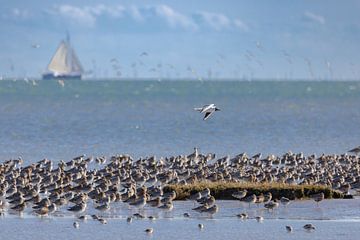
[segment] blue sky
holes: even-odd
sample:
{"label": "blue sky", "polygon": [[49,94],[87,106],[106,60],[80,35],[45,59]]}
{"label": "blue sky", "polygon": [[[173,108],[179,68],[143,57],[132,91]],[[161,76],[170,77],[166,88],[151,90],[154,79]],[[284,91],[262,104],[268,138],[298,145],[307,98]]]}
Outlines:
{"label": "blue sky", "polygon": [[[0,58],[0,75],[15,77],[40,77],[61,39],[65,38],[66,30],[70,32],[72,43],[87,73],[87,77],[116,77],[127,78],[131,77],[172,78],[219,78],[314,79],[360,79],[360,1],[312,0],[297,1],[293,0],[264,0],[253,1],[229,0],[135,1],[95,1],[91,0],[69,1],[16,1],[0,0],[1,53]],[[40,48],[33,48],[32,44],[39,44]],[[141,56],[144,51],[147,55]]]}

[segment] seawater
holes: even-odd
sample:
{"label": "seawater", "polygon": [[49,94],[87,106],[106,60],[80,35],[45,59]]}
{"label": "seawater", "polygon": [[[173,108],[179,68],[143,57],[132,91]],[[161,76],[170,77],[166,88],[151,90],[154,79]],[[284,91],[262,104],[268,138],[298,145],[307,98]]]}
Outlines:
{"label": "seawater", "polygon": [[[294,81],[165,81],[64,81],[64,88],[56,81],[0,81],[0,157],[1,161],[20,156],[28,163],[45,158],[56,160],[68,160],[80,154],[109,156],[120,153],[127,153],[137,157],[143,157],[151,155],[166,156],[190,153],[197,146],[203,153],[214,152],[218,157],[246,152],[250,154],[281,154],[288,151],[320,154],[325,153],[343,153],[351,148],[360,144],[360,82]],[[202,115],[192,109],[209,103],[215,103],[222,111],[217,112],[206,121],[202,120]]]}
{"label": "seawater", "polygon": [[[163,240],[172,239],[206,239],[210,240],[225,239],[254,239],[258,240],[281,239],[304,239],[315,240],[332,239],[336,240],[357,239],[360,233],[359,222],[359,210],[360,198],[350,200],[324,200],[317,206],[313,200],[301,201],[293,201],[287,207],[282,206],[272,211],[267,210],[261,205],[253,205],[249,208],[247,204],[236,201],[216,201],[220,208],[218,213],[211,217],[206,214],[200,214],[190,209],[194,207],[193,201],[175,201],[173,211],[167,212],[146,206],[140,212],[145,216],[155,216],[157,220],[143,219],[134,219],[131,224],[126,221],[127,217],[140,211],[130,207],[125,203],[112,203],[109,211],[101,213],[89,207],[85,214],[99,214],[107,219],[108,224],[104,225],[90,218],[84,222],[77,219],[63,207],[51,216],[39,218],[29,211],[20,216],[8,213],[0,218],[0,225],[2,232],[0,239],[82,239],[159,239]],[[307,231],[302,227],[310,222],[317,228],[313,231]],[[246,213],[250,217],[246,220],[240,220],[235,214]],[[288,233],[285,228],[286,224],[292,226],[294,232]],[[72,225],[74,221],[79,221],[80,229],[74,229]],[[145,228],[153,228],[154,232],[150,235],[145,233]],[[255,220],[255,216],[261,216],[265,219],[261,223]],[[190,218],[182,217],[185,212],[190,213]],[[205,227],[201,230],[197,227],[200,223]]]}
{"label": "seawater", "polygon": [[[127,153],[137,157],[153,155],[166,156],[190,153],[195,146],[205,153],[212,152],[219,157],[229,154],[247,153],[280,154],[290,150],[307,154],[342,153],[360,144],[360,82],[333,82],[255,81],[251,82],[225,81],[64,81],[64,88],[56,81],[0,81],[0,161],[21,156],[26,164],[46,158],[56,161],[61,159],[68,160],[80,154],[109,156],[120,153]],[[173,211],[166,212],[148,207],[140,211],[147,216],[156,216],[156,220],[135,220],[130,224],[125,221],[127,217],[139,211],[123,203],[113,203],[109,211],[101,214],[109,221],[105,226],[94,220],[80,221],[80,229],[74,229],[72,225],[76,218],[63,207],[50,217],[39,218],[27,210],[22,216],[9,212],[0,217],[1,239],[173,239],[353,239],[360,235],[359,199],[347,200],[324,200],[318,206],[312,201],[295,201],[270,212],[261,206],[243,204],[238,201],[217,201],[220,211],[212,217],[193,212],[193,202],[175,201]],[[206,121],[202,121],[202,115],[192,109],[208,103],[215,103],[221,110]],[[309,222],[316,226],[316,231],[308,232],[301,227]],[[245,212],[249,214],[249,220],[241,221],[236,215]],[[143,231],[151,226],[155,232],[150,236]],[[287,234],[285,225],[291,225],[295,231]],[[264,220],[261,224],[255,221],[255,216],[263,216]],[[90,206],[85,214],[99,213]],[[183,218],[183,212],[190,212],[191,218]],[[203,230],[198,229],[199,222],[205,225]]]}

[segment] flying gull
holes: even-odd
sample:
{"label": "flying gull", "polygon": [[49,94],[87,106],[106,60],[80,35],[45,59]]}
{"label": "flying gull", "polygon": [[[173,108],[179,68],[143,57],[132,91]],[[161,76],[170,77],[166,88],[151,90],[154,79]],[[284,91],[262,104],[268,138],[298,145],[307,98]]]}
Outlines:
{"label": "flying gull", "polygon": [[203,120],[207,120],[212,114],[213,113],[216,111],[220,111],[221,110],[214,105],[216,104],[208,104],[200,108],[194,108],[194,110],[199,111],[201,113],[205,113]]}

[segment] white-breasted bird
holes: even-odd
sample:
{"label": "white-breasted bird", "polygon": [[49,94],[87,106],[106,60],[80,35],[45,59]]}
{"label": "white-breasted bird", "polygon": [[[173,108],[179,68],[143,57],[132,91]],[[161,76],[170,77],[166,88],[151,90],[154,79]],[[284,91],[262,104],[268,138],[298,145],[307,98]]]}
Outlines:
{"label": "white-breasted bird", "polygon": [[203,120],[207,120],[215,111],[219,111],[221,110],[214,105],[216,104],[207,104],[202,107],[198,108],[194,108],[194,110],[199,111],[201,113],[205,113]]}

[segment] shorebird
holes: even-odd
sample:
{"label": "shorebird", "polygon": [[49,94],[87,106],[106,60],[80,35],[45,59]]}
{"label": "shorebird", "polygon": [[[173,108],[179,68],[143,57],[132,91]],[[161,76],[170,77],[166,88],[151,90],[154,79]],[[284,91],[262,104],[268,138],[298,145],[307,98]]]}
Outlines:
{"label": "shorebird", "polygon": [[272,209],[271,210],[278,207],[279,205],[279,203],[271,201],[269,202],[264,204],[264,207],[268,209]]}
{"label": "shorebird", "polygon": [[263,194],[262,193],[258,196],[257,197],[257,198],[255,202],[259,207],[260,202],[261,203],[263,203],[265,198]]}
{"label": "shorebird", "polygon": [[187,218],[191,217],[190,216],[190,214],[188,213],[184,213],[183,216]]}
{"label": "shorebird", "polygon": [[133,217],[137,218],[138,219],[143,219],[146,217],[144,216],[143,215],[139,213],[135,213],[134,215],[133,213]]}
{"label": "shorebird", "polygon": [[241,191],[237,191],[233,193],[232,192],[232,197],[236,198],[236,199],[240,200],[246,196],[247,192],[247,190],[245,189]]}
{"label": "shorebird", "polygon": [[272,200],[272,196],[271,192],[268,192],[264,194],[264,201],[265,203],[271,201]]}
{"label": "shorebird", "polygon": [[257,198],[255,194],[251,194],[253,195],[250,195],[246,197],[241,199],[240,201],[243,201],[248,203],[249,204],[249,208],[250,208],[250,204],[252,203],[256,203],[254,202],[258,199]]}
{"label": "shorebird", "polygon": [[128,223],[131,223],[133,219],[132,217],[128,217],[127,220]]}
{"label": "shorebird", "polygon": [[203,210],[200,212],[210,213],[208,214],[212,215],[218,212],[219,209],[217,205],[216,204],[214,205],[213,206]]}
{"label": "shorebird", "polygon": [[171,211],[173,208],[173,204],[170,200],[170,202],[168,202],[157,208],[159,208],[167,211]]}
{"label": "shorebird", "polygon": [[74,228],[78,229],[80,226],[79,222],[74,222],[73,225]]}
{"label": "shorebird", "polygon": [[290,202],[291,201],[287,198],[283,197],[281,197],[280,201],[282,205],[287,206]]}
{"label": "shorebird", "polygon": [[142,197],[140,198],[134,202],[132,203],[129,204],[138,208],[143,208],[146,204],[146,198],[144,197]]}
{"label": "shorebird", "polygon": [[196,201],[201,204],[207,204],[209,206],[213,206],[211,205],[215,204],[215,199],[214,197],[209,195],[210,196],[205,197]]}
{"label": "shorebird", "polygon": [[204,225],[202,224],[198,224],[198,228],[201,229],[205,228],[204,227]]}
{"label": "shorebird", "polygon": [[154,199],[146,202],[146,204],[150,205],[152,207],[157,207],[161,206],[161,201],[160,197],[158,197]]}
{"label": "shorebird", "polygon": [[247,219],[248,218],[248,214],[246,213],[240,213],[242,214],[237,214],[236,216],[241,219]]}
{"label": "shorebird", "polygon": [[258,221],[256,222],[261,222],[265,219],[261,216],[257,216],[255,219]]}
{"label": "shorebird", "polygon": [[73,206],[69,208],[68,207],[68,211],[71,211],[76,213],[80,213],[85,211],[87,204],[83,202],[80,202],[82,203]]}
{"label": "shorebird", "polygon": [[41,208],[37,210],[35,210],[35,213],[41,216],[43,216],[48,215],[49,211],[49,208],[48,207],[44,207],[42,208]]}
{"label": "shorebird", "polygon": [[104,204],[96,207],[94,208],[100,211],[106,211],[110,209],[110,205],[107,203]]}
{"label": "shorebird", "polygon": [[200,197],[202,197],[200,192],[197,192],[189,196],[188,200],[191,200],[196,201],[200,199],[202,198]]}
{"label": "shorebird", "polygon": [[200,193],[202,197],[206,197],[210,195],[211,193],[210,194],[210,189],[208,188],[203,189],[205,190],[200,191]]}
{"label": "shorebird", "polygon": [[77,218],[80,220],[85,221],[87,220],[87,215],[83,215]]}
{"label": "shorebird", "polygon": [[202,205],[192,209],[193,210],[198,212],[202,212],[210,207],[206,204],[205,204],[203,205]]}
{"label": "shorebird", "polygon": [[203,120],[207,120],[215,111],[219,111],[221,110],[214,105],[216,104],[208,104],[204,106],[199,108],[194,108],[194,110],[199,111],[201,113],[205,113]]}
{"label": "shorebird", "polygon": [[26,206],[25,203],[22,203],[16,206],[10,208],[13,209],[11,210],[18,211],[20,213],[24,211]]}
{"label": "shorebird", "polygon": [[149,228],[145,230],[146,233],[151,234],[153,233],[153,228]]}
{"label": "shorebird", "polygon": [[360,153],[360,146],[356,147],[348,151],[348,152],[353,153],[357,155]]}
{"label": "shorebird", "polygon": [[107,223],[106,219],[102,218],[98,218],[98,221],[103,224],[107,224]]}
{"label": "shorebird", "polygon": [[311,224],[306,224],[302,227],[305,229],[310,231],[311,230],[315,230],[315,226]]}
{"label": "shorebird", "polygon": [[287,233],[288,232],[292,232],[292,227],[290,226],[286,226]]}
{"label": "shorebird", "polygon": [[317,201],[317,205],[319,205],[319,202],[323,200],[324,200],[324,193],[321,192],[321,193],[314,194],[310,196],[316,203]]}

